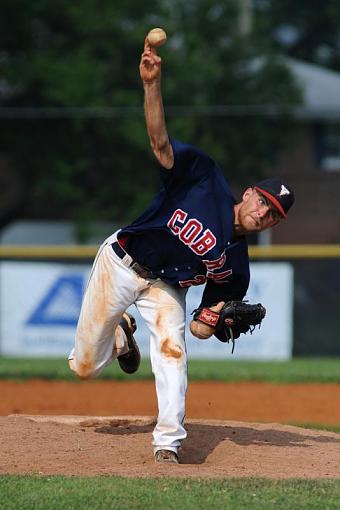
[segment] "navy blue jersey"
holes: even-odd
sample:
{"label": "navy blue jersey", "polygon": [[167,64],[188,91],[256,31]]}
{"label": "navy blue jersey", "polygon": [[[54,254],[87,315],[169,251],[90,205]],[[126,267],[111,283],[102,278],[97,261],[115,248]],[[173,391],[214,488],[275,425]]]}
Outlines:
{"label": "navy blue jersey", "polygon": [[174,166],[169,170],[161,167],[160,171],[163,184],[163,188],[143,214],[132,223],[121,230],[119,236],[128,237],[124,248],[136,261],[152,270],[154,274],[171,285],[186,287],[193,285],[207,284],[203,295],[203,304],[208,305],[223,300],[244,298],[249,282],[249,264],[247,244],[245,237],[234,239],[234,206],[236,201],[221,171],[213,160],[197,148],[171,139],[174,156]]}

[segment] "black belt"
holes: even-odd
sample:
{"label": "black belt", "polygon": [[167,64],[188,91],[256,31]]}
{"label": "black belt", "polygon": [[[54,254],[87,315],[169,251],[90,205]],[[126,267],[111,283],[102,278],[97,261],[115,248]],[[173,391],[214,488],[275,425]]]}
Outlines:
{"label": "black belt", "polygon": [[[148,279],[155,279],[156,277],[152,272],[151,270],[141,265],[137,262],[133,260],[126,266],[131,268],[134,272],[140,276],[140,277]],[[112,248],[115,253],[120,259],[124,259],[125,256],[128,255],[126,251],[122,248],[118,242],[117,241],[111,244]]]}

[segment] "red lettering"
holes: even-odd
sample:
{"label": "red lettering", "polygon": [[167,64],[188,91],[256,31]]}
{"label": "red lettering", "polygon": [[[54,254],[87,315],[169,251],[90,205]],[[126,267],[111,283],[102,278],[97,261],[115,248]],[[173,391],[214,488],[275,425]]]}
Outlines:
{"label": "red lettering", "polygon": [[232,274],[232,269],[231,269],[218,273],[213,273],[208,271],[207,274],[207,278],[211,279],[215,281],[221,280],[226,278]]}
{"label": "red lettering", "polygon": [[175,235],[178,235],[182,228],[175,224],[177,223],[176,222],[184,224],[185,221],[187,216],[187,213],[180,209],[177,209],[173,214],[167,225],[172,231]]}
{"label": "red lettering", "polygon": [[203,229],[203,225],[196,218],[190,218],[186,224],[186,221],[188,214],[184,211],[180,209],[176,209],[172,216],[167,224],[173,234],[178,235],[181,241],[188,246],[195,253],[200,256],[204,255],[216,245],[216,239],[212,232],[207,228],[201,236]]}
{"label": "red lettering", "polygon": [[190,245],[201,232],[203,229],[202,225],[198,220],[194,219],[190,219],[182,229],[179,235],[180,240],[186,245]]}
{"label": "red lettering", "polygon": [[201,237],[193,244],[189,247],[198,255],[203,255],[213,248],[216,244],[216,239],[215,237],[209,229],[207,229]]}
{"label": "red lettering", "polygon": [[226,261],[226,256],[224,251],[221,256],[218,259],[209,261],[210,260],[205,260],[201,261],[206,265],[208,271],[213,271],[219,269],[223,267]]}
{"label": "red lettering", "polygon": [[193,279],[181,281],[179,281],[179,285],[186,288],[187,287],[200,285],[205,283],[206,281],[206,276],[204,275],[196,275]]}

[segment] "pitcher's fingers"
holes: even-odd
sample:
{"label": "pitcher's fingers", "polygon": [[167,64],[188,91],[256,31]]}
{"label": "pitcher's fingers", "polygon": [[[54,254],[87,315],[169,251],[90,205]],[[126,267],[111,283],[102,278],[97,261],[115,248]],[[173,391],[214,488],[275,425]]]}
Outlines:
{"label": "pitcher's fingers", "polygon": [[152,46],[150,44],[148,40],[148,38],[146,35],[144,42],[144,51],[148,51],[151,50]]}
{"label": "pitcher's fingers", "polygon": [[142,55],[141,60],[142,63],[145,63],[153,65],[156,64],[160,64],[161,60],[161,56],[160,58],[158,55],[150,53],[145,53],[145,51]]}
{"label": "pitcher's fingers", "polygon": [[157,54],[157,50],[156,46],[154,46],[150,45],[150,44],[147,37],[146,36],[144,43],[144,52],[150,54],[154,55],[155,57],[160,58]]}

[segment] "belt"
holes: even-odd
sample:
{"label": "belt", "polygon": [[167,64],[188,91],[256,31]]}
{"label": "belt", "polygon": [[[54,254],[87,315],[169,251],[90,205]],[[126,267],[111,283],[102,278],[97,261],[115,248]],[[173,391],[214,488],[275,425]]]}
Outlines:
{"label": "belt", "polygon": [[[143,278],[148,279],[155,279],[157,278],[153,273],[151,270],[146,267],[141,265],[137,262],[133,260],[131,260],[128,264],[124,264],[126,265],[132,269],[136,274]],[[128,254],[120,245],[116,240],[115,242],[111,244],[111,246],[114,252],[119,258],[123,260]]]}

